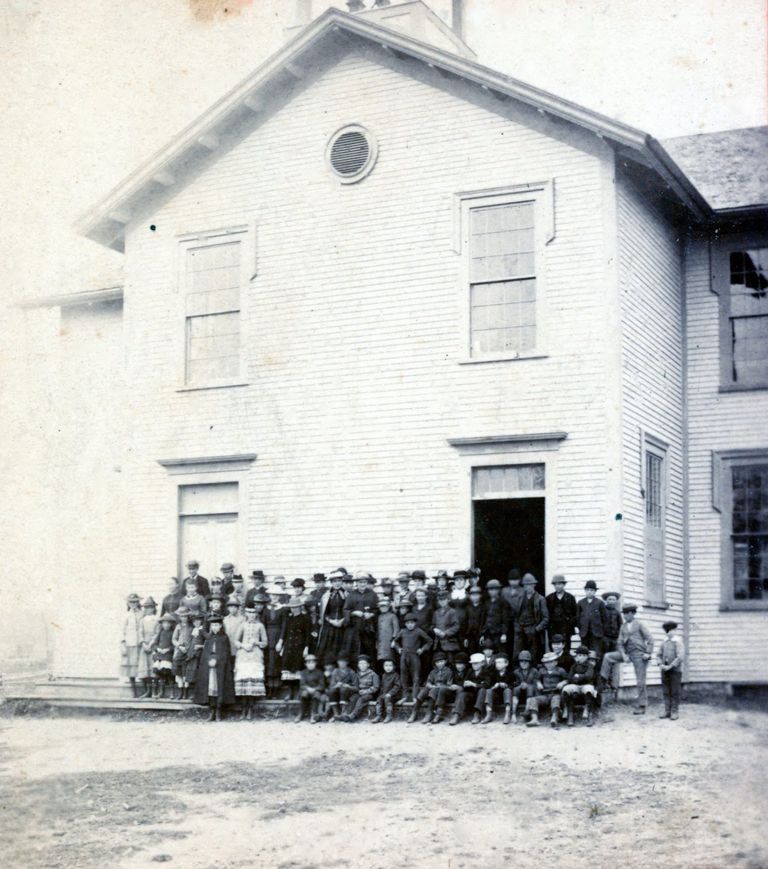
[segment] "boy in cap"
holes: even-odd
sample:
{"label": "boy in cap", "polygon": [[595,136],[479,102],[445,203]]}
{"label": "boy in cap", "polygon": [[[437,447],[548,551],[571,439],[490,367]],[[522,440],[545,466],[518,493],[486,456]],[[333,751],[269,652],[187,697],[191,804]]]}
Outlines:
{"label": "boy in cap", "polygon": [[548,630],[550,646],[554,645],[554,635],[561,635],[565,651],[569,654],[571,638],[575,631],[578,619],[578,611],[576,598],[564,589],[568,581],[563,574],[556,574],[551,581],[555,590],[546,597],[546,601],[549,614],[549,621]]}
{"label": "boy in cap", "polygon": [[482,598],[482,589],[475,585],[470,588],[468,594],[469,601],[463,610],[463,623],[462,628],[464,649],[471,653],[480,651],[482,633],[486,620],[486,608]]}
{"label": "boy in cap", "polygon": [[542,659],[542,666],[537,673],[536,696],[531,698],[527,702],[527,709],[532,715],[526,726],[534,727],[539,726],[539,710],[549,707],[551,727],[557,729],[561,698],[560,693],[567,683],[568,675],[562,668],[557,666],[556,656],[550,652],[544,655]]}
{"label": "boy in cap", "polygon": [[551,650],[557,657],[557,662],[560,667],[567,672],[569,672],[574,663],[574,659],[566,649],[565,644],[565,638],[559,634],[554,634],[551,639]]}
{"label": "boy in cap", "polygon": [[426,699],[427,707],[422,720],[422,724],[438,724],[442,719],[448,695],[448,687],[453,684],[453,672],[447,664],[447,657],[444,652],[438,651],[433,656],[433,667],[429,674],[425,685],[419,692],[415,699],[412,712],[408,724],[416,721],[420,706]]}
{"label": "boy in cap", "polygon": [[337,667],[333,670],[330,683],[327,690],[329,706],[332,721],[341,720],[341,707],[348,702],[351,696],[356,692],[358,685],[358,676],[349,666],[348,656],[342,653],[338,656]]}
{"label": "boy in cap", "polygon": [[614,665],[623,662],[631,661],[635,671],[638,694],[634,714],[638,715],[645,714],[647,705],[646,673],[648,662],[651,658],[654,642],[650,631],[636,618],[637,606],[626,602],[621,609],[626,621],[621,626],[617,651],[606,654],[603,658],[600,670],[600,676],[604,686],[610,684]]}
{"label": "boy in cap", "polygon": [[394,641],[394,648],[400,656],[400,673],[403,698],[400,702],[404,702],[409,688],[412,689],[412,696],[415,703],[419,691],[421,671],[421,662],[422,656],[432,645],[431,639],[417,624],[417,620],[413,612],[409,610],[404,617],[405,627],[399,630]]}
{"label": "boy in cap", "polygon": [[658,664],[660,668],[663,695],[665,710],[658,717],[677,720],[679,716],[678,712],[681,692],[682,668],[685,655],[685,649],[682,641],[676,634],[678,623],[674,621],[666,621],[663,625],[666,636],[658,652]]}
{"label": "boy in cap", "polygon": [[456,684],[458,688],[449,725],[454,726],[459,723],[464,715],[468,705],[472,706],[474,710],[473,723],[479,723],[484,702],[485,692],[489,684],[489,675],[485,657],[481,652],[475,652],[469,658],[470,670],[456,676]]}
{"label": "boy in cap", "polygon": [[365,654],[358,656],[358,682],[356,690],[350,697],[345,712],[341,717],[343,721],[351,722],[355,720],[368,708],[368,704],[375,699],[380,689],[380,678],[372,667],[370,658]]}
{"label": "boy in cap", "polygon": [[531,653],[533,665],[537,665],[545,648],[545,633],[549,620],[549,616],[545,598],[536,589],[536,579],[531,573],[525,573],[522,579],[523,594],[518,603],[518,609],[515,614],[514,629],[514,653],[518,658],[521,651],[526,650]]}
{"label": "boy in cap", "polygon": [[450,605],[458,609],[462,609],[468,604],[467,581],[467,576],[466,571],[458,570],[453,573],[452,586],[450,594]]}
{"label": "boy in cap", "polygon": [[491,641],[495,650],[499,650],[506,644],[510,626],[511,614],[509,608],[500,595],[501,585],[497,579],[491,579],[487,584],[486,589],[488,596],[485,621],[482,630],[482,639]]}
{"label": "boy in cap", "polygon": [[379,665],[392,656],[394,640],[400,629],[399,620],[392,610],[391,601],[388,597],[381,596],[378,602],[378,617],[376,625],[376,654]]}
{"label": "boy in cap", "polygon": [[528,700],[536,696],[538,676],[537,670],[532,665],[532,657],[530,652],[524,650],[519,654],[517,667],[513,673],[512,706],[511,724],[517,724],[517,711],[522,701],[523,709],[527,707]]}
{"label": "boy in cap", "polygon": [[325,688],[325,679],[322,672],[317,669],[317,657],[313,654],[308,654],[305,659],[305,668],[301,671],[299,695],[300,710],[294,721],[298,723],[308,716],[311,724],[316,723],[322,696]]}
{"label": "boy in cap", "polygon": [[489,684],[485,692],[485,717],[481,723],[486,724],[493,721],[493,707],[501,698],[505,708],[503,724],[507,725],[511,723],[512,717],[513,685],[513,675],[509,668],[509,660],[506,652],[499,652],[494,656],[495,673],[490,676]]}
{"label": "boy in cap", "polygon": [[226,596],[230,595],[234,589],[233,580],[235,568],[231,562],[223,562],[220,568],[221,576],[221,592]]}
{"label": "boy in cap", "polygon": [[567,710],[567,725],[570,727],[574,726],[574,709],[576,698],[582,695],[585,700],[583,716],[586,720],[588,726],[592,726],[592,716],[596,698],[595,679],[595,664],[589,660],[589,650],[586,646],[582,645],[575,650],[575,662],[568,675],[568,683],[562,690],[562,696]]}
{"label": "boy in cap", "polygon": [[448,590],[438,591],[436,598],[437,606],[432,617],[432,632],[435,637],[435,647],[445,653],[448,664],[452,664],[454,655],[460,648],[458,637],[460,626],[460,621],[457,611],[449,606],[449,595]]}
{"label": "boy in cap", "polygon": [[383,673],[381,677],[379,696],[376,701],[376,714],[371,723],[379,723],[383,718],[383,723],[390,723],[393,717],[394,705],[399,699],[401,694],[401,683],[399,675],[396,671],[394,659],[390,656],[382,660]]}
{"label": "boy in cap", "polygon": [[590,649],[595,651],[599,658],[602,654],[605,631],[605,604],[601,599],[596,597],[597,586],[593,580],[588,580],[584,585],[585,596],[577,603],[578,615],[578,622],[577,626],[581,645],[585,645]]}
{"label": "boy in cap", "polygon": [[189,580],[193,581],[196,592],[204,598],[210,594],[210,587],[207,579],[203,576],[199,574],[200,563],[196,559],[192,559],[187,562],[188,575],[184,579],[184,584],[186,589],[186,584]]}
{"label": "boy in cap", "polygon": [[616,651],[618,644],[618,640],[623,619],[618,606],[620,596],[618,592],[610,591],[602,594],[601,597],[605,603],[603,653]]}

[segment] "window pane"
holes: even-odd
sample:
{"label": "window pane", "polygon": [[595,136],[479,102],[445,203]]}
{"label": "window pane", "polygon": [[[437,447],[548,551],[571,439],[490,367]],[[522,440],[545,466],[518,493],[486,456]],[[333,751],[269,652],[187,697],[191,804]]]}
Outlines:
{"label": "window pane", "polygon": [[240,353],[239,312],[207,315],[187,318],[187,382],[195,382],[228,378],[238,375]]}
{"label": "window pane", "polygon": [[733,372],[734,380],[744,382],[768,379],[768,314],[763,316],[737,317],[731,318],[733,351]]}
{"label": "window pane", "polygon": [[732,517],[732,542],[734,597],[738,600],[755,600],[768,599],[768,465],[743,465],[732,467],[733,512]]}
{"label": "window pane", "polygon": [[470,287],[470,301],[471,355],[477,355],[497,353],[511,354],[529,352],[535,349],[536,327],[535,279],[475,285]]}
{"label": "window pane", "polygon": [[661,528],[662,520],[662,458],[655,454],[648,452],[646,456],[646,523]]}
{"label": "window pane", "polygon": [[528,202],[470,209],[470,273],[472,282],[490,281],[514,277],[531,276],[535,275],[533,203]]}
{"label": "window pane", "polygon": [[730,257],[730,287],[732,299],[737,299],[741,297],[750,297],[755,300],[761,301],[764,306],[768,301],[768,248],[731,252]]}
{"label": "window pane", "polygon": [[483,467],[473,469],[473,498],[501,497],[515,492],[545,490],[545,464],[526,464],[524,465]]}

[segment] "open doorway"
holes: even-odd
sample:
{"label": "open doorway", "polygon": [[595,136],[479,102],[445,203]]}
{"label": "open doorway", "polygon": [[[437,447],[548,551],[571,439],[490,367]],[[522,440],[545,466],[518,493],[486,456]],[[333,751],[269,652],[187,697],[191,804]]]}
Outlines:
{"label": "open doorway", "polygon": [[505,587],[509,570],[516,566],[522,574],[529,572],[537,578],[537,590],[544,595],[545,589],[545,497],[524,498],[498,498],[473,500],[474,565],[481,569],[481,581],[484,585],[490,578],[497,578]]}

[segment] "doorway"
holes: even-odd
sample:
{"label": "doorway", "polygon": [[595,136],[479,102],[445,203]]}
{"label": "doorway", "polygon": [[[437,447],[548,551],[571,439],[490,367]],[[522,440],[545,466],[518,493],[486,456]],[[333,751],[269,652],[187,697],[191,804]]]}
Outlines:
{"label": "doorway", "polygon": [[537,578],[537,592],[545,594],[545,497],[482,499],[473,501],[473,516],[474,566],[481,568],[481,581],[484,586],[489,579],[496,578],[506,587],[508,571],[515,566],[522,575],[528,571]]}

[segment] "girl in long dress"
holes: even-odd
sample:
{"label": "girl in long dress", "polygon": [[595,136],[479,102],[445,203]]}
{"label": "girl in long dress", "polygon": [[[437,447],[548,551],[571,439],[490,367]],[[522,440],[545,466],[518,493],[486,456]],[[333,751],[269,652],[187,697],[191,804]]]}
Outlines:
{"label": "girl in long dress", "polygon": [[137,684],[139,680],[143,683],[143,693],[138,699],[148,699],[152,693],[152,681],[154,677],[152,655],[152,644],[158,623],[157,608],[154,599],[150,596],[141,603],[144,614],[140,622],[139,631],[140,646],[137,673]]}
{"label": "girl in long dress", "polygon": [[134,697],[138,696],[136,682],[138,670],[141,635],[140,627],[143,614],[140,605],[140,599],[138,594],[132,592],[127,599],[127,613],[123,625],[121,640],[121,676],[130,683]]}
{"label": "girl in long dress", "polygon": [[235,694],[242,699],[243,708],[241,718],[251,720],[252,710],[255,698],[265,696],[264,671],[264,650],[268,644],[267,632],[263,623],[257,619],[256,607],[248,604],[245,608],[245,620],[238,629],[235,638],[236,655],[234,676],[235,682]]}
{"label": "girl in long dress", "polygon": [[262,620],[267,632],[268,642],[266,657],[266,685],[267,697],[274,697],[280,689],[282,672],[282,654],[286,622],[286,609],[273,605],[276,595],[270,594],[270,604],[263,609]]}

